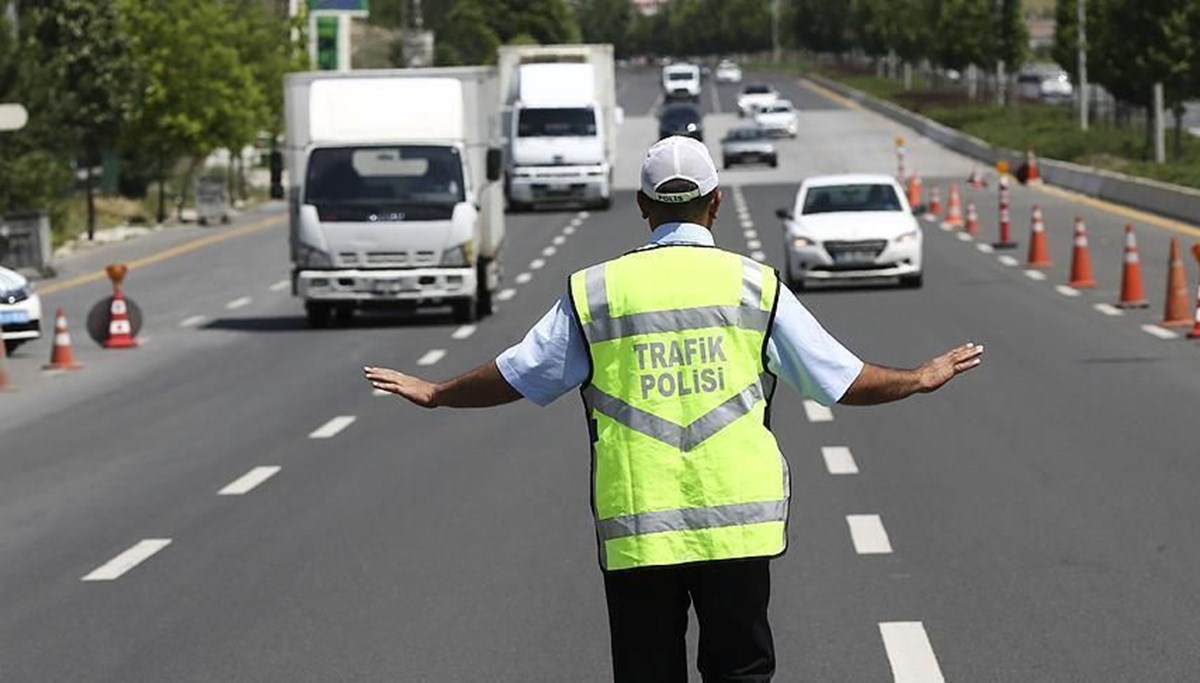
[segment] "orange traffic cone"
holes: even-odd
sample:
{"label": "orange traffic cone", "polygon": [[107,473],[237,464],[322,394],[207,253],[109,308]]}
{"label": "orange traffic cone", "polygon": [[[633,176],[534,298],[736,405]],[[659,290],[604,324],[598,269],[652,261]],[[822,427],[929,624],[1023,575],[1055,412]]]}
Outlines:
{"label": "orange traffic cone", "polygon": [[1140,258],[1133,226],[1127,223],[1125,230],[1125,249],[1120,300],[1117,306],[1121,308],[1143,308],[1148,307],[1149,303],[1145,296],[1140,266]]}
{"label": "orange traffic cone", "polygon": [[1027,171],[1025,179],[1026,184],[1031,185],[1040,184],[1042,181],[1037,158],[1032,148],[1028,148],[1026,158],[1026,167]]}
{"label": "orange traffic cone", "polygon": [[111,315],[110,319],[108,339],[104,343],[104,348],[136,348],[137,343],[133,336],[126,301],[120,289],[115,287],[110,310]]}
{"label": "orange traffic cone", "polygon": [[986,182],[980,170],[978,165],[974,165],[967,181],[968,186],[973,189],[981,189],[986,188]]}
{"label": "orange traffic cone", "polygon": [[919,174],[914,172],[910,177],[907,188],[907,197],[910,208],[915,208],[922,205],[922,182]]}
{"label": "orange traffic cone", "polygon": [[1074,245],[1069,286],[1076,289],[1084,289],[1094,287],[1096,283],[1094,278],[1085,223],[1081,217],[1077,217],[1075,222]]}
{"label": "orange traffic cone", "polygon": [[940,189],[935,186],[930,189],[930,201],[926,215],[926,218],[933,219],[941,216],[942,209]]}
{"label": "orange traffic cone", "polygon": [[974,202],[968,202],[965,231],[972,236],[978,236],[980,231],[980,222],[976,206]]}
{"label": "orange traffic cone", "polygon": [[960,191],[958,185],[955,183],[950,185],[949,201],[946,218],[942,223],[942,227],[947,229],[954,228],[961,228],[964,224]]}
{"label": "orange traffic cone", "polygon": [[1178,238],[1172,237],[1170,252],[1166,302],[1162,326],[1175,327],[1185,326],[1193,323],[1189,310],[1187,277],[1182,258]]}
{"label": "orange traffic cone", "polygon": [[60,306],[56,313],[54,342],[50,362],[42,368],[45,370],[74,370],[82,368],[82,365],[75,361],[65,313]]}
{"label": "orange traffic cone", "polygon": [[[1187,337],[1194,339],[1200,338],[1200,285],[1198,285],[1197,298],[1193,329],[1188,333]],[[1192,249],[1193,254],[1200,265],[1200,244],[1193,244]]]}
{"label": "orange traffic cone", "polygon": [[1053,264],[1049,254],[1048,242],[1040,206],[1035,205],[1033,209],[1030,246],[1028,254],[1028,266],[1036,268],[1047,267]]}

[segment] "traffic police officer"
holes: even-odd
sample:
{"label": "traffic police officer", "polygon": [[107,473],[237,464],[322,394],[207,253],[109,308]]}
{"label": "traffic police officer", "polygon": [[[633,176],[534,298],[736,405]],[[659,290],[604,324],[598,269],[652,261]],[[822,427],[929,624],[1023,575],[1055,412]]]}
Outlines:
{"label": "traffic police officer", "polygon": [[615,681],[684,683],[687,679],[685,636],[689,604],[694,605],[700,625],[698,667],[705,681],[769,681],[776,663],[768,620],[769,560],[785,551],[789,488],[787,465],[769,429],[770,403],[778,376],[804,395],[826,404],[878,404],[933,390],[980,363],[983,346],[969,343],[910,371],[863,363],[824,330],[767,265],[715,247],[711,231],[721,204],[717,170],[704,144],[685,137],[669,137],[651,147],[643,163],[637,203],[652,232],[649,245],[571,275],[566,296],[514,348],[467,374],[439,385],[386,368],[365,368],[371,384],[425,407],[487,407],[526,398],[542,406],[581,386],[592,445],[595,529],[608,606]]}

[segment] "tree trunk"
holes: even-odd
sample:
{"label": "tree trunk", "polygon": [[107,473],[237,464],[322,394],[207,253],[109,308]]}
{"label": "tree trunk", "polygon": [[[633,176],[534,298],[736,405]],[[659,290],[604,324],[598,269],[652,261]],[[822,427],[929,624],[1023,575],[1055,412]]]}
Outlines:
{"label": "tree trunk", "polygon": [[94,240],[96,218],[95,211],[93,180],[93,175],[90,154],[85,161],[85,177],[86,193],[87,215],[87,234],[89,242]]}
{"label": "tree trunk", "polygon": [[164,155],[160,152],[158,163],[158,197],[157,222],[160,224],[164,223],[166,218],[165,207],[165,162]]}
{"label": "tree trunk", "polygon": [[1182,105],[1178,105],[1173,108],[1174,120],[1174,125],[1173,148],[1172,157],[1176,160],[1180,160],[1183,154],[1182,145],[1182,134],[1184,109]]}

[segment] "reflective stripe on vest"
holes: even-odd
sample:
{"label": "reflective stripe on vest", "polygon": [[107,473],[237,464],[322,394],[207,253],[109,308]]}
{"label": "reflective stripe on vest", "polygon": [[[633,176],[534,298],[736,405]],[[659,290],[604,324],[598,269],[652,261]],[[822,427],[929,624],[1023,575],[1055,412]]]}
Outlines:
{"label": "reflective stripe on vest", "polygon": [[602,567],[612,570],[780,554],[785,547],[789,484],[786,464],[764,423],[776,380],[764,367],[764,353],[779,285],[775,272],[755,261],[715,249],[699,247],[654,247],[575,274],[571,279],[571,300],[589,346],[593,380],[582,390],[586,410],[593,423],[593,499]]}

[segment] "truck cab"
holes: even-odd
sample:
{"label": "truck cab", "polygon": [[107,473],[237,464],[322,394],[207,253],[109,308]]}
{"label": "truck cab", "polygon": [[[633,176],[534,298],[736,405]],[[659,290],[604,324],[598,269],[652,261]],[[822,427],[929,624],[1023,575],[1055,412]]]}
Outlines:
{"label": "truck cab", "polygon": [[689,64],[671,64],[662,69],[662,85],[665,101],[672,101],[684,100],[698,103],[701,95],[701,73],[699,67]]}

